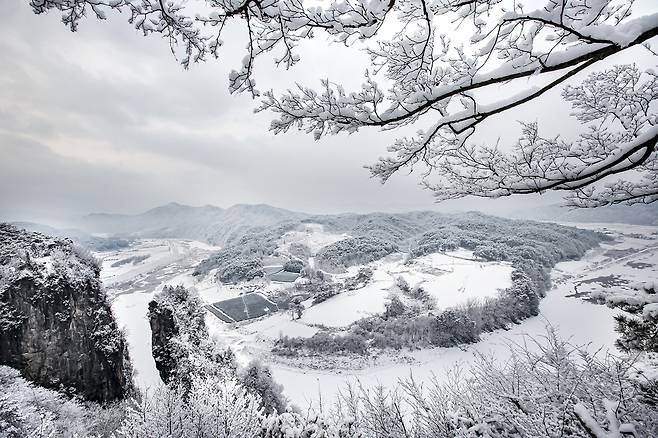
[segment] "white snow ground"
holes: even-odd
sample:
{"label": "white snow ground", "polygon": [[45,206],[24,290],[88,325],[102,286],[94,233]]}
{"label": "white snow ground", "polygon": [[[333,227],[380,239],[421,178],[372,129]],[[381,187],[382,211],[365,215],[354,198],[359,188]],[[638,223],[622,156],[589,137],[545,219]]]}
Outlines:
{"label": "white snow ground", "polygon": [[[481,342],[462,348],[442,348],[402,353],[409,363],[395,362],[384,357],[369,360],[372,366],[360,369],[295,367],[272,360],[268,353],[273,341],[281,335],[311,337],[317,330],[311,323],[333,324],[338,327],[368,313],[381,311],[394,277],[401,274],[412,285],[422,282],[439,300],[439,306],[446,306],[455,301],[442,302],[439,294],[455,287],[475,298],[492,294],[508,284],[511,266],[503,264],[483,264],[453,257],[468,257],[467,253],[428,256],[417,261],[413,269],[401,263],[402,257],[393,257],[377,262],[373,282],[366,288],[338,296],[307,310],[301,321],[291,321],[289,316],[283,313],[238,326],[226,324],[208,313],[207,320],[211,335],[221,344],[233,348],[240,362],[246,364],[253,356],[268,362],[277,381],[284,385],[286,396],[303,408],[317,403],[321,394],[326,404],[347,381],[357,379],[365,386],[378,384],[393,385],[399,379],[412,375],[419,381],[444,378],[446,370],[458,363],[467,368],[475,352],[491,354],[501,361],[508,357],[507,345],[511,342],[521,342],[524,336],[542,336],[548,323],[558,329],[562,337],[570,338],[572,342],[613,351],[616,337],[613,317],[619,311],[571,297],[576,283],[613,272],[619,275],[632,275],[634,280],[656,276],[656,266],[642,270],[630,267],[626,263],[640,260],[646,263],[658,262],[658,231],[658,227],[643,227],[588,224],[584,227],[627,233],[618,240],[591,251],[582,260],[561,263],[552,272],[554,287],[540,303],[540,316],[526,320],[508,330],[484,335]],[[150,351],[150,330],[145,316],[149,299],[166,284],[182,284],[195,287],[206,301],[211,302],[237,295],[242,290],[233,286],[218,285],[208,278],[200,282],[191,276],[192,266],[209,250],[191,242],[164,240],[143,242],[133,250],[152,254],[144,262],[149,268],[124,266],[111,272],[111,277],[104,274],[110,294],[115,294],[113,306],[120,324],[127,329],[128,340],[140,386],[152,386],[160,382]],[[637,251],[617,260],[604,255],[611,249],[632,249]],[[435,279],[430,274],[445,271]],[[129,281],[117,282],[116,277]],[[354,275],[358,267],[351,270]]]}
{"label": "white snow ground", "polygon": [[[404,265],[405,254],[393,254],[381,260],[367,264],[373,271],[373,277],[366,287],[352,291],[344,292],[323,302],[311,307],[305,311],[300,321],[309,324],[315,324],[331,327],[345,327],[362,318],[385,311],[385,305],[389,300],[389,295],[397,277],[401,276],[413,287],[422,285],[436,300],[437,308],[447,308],[472,300],[495,296],[499,290],[510,286],[512,267],[505,263],[486,263],[468,259],[473,253],[462,251],[443,254],[433,254],[416,259],[411,265]],[[347,273],[336,277],[341,278],[356,275],[360,266],[350,267]]]}
{"label": "white snow ground", "polygon": [[[574,292],[574,285],[583,279],[599,275],[598,270],[620,269],[625,272],[624,266],[633,256],[617,262],[608,260],[602,255],[610,249],[633,247],[644,251],[634,257],[644,259],[650,253],[658,262],[658,236],[654,235],[650,240],[622,237],[620,243],[604,244],[588,253],[582,260],[560,263],[552,271],[554,287],[540,303],[540,316],[528,319],[506,331],[501,330],[482,336],[482,342],[460,348],[438,348],[405,353],[413,364],[384,363],[363,369],[334,373],[324,370],[302,369],[276,364],[271,365],[274,378],[284,386],[286,395],[295,403],[302,407],[317,405],[321,392],[323,401],[331,400],[346,383],[357,380],[366,387],[376,385],[392,386],[400,379],[408,378],[411,374],[418,382],[429,381],[434,377],[440,380],[446,378],[448,370],[458,364],[467,370],[476,352],[491,355],[502,362],[509,357],[508,344],[524,341],[529,336],[537,338],[545,335],[547,324],[556,328],[561,336],[578,345],[589,345],[593,351],[600,348],[604,351],[617,352],[614,343],[618,336],[614,329],[615,324],[613,317],[622,311],[570,297]],[[620,230],[626,233],[639,233],[647,235],[658,232],[658,227],[636,227],[625,225]],[[645,276],[652,276],[655,271],[646,271]],[[613,230],[610,225],[606,224],[607,229]]]}

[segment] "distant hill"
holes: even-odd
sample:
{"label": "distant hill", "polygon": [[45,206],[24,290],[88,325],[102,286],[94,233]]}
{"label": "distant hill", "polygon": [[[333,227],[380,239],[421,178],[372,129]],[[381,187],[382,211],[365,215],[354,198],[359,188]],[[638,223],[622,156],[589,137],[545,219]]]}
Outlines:
{"label": "distant hill", "polygon": [[286,221],[297,221],[305,218],[309,215],[278,208],[263,204],[252,205],[240,204],[224,209],[214,206],[193,207],[176,203],[170,203],[136,215],[96,213],[85,216],[79,219],[76,224],[78,228],[91,233],[101,233],[129,237],[185,238],[205,241],[221,245],[234,236]]}
{"label": "distant hill", "polygon": [[42,224],[30,222],[14,222],[10,223],[17,228],[28,231],[41,233],[50,236],[69,239],[78,244],[94,251],[105,251],[114,250],[128,246],[130,243],[128,240],[115,237],[99,237],[78,229],[73,228],[61,229]]}
{"label": "distant hill", "polygon": [[[400,242],[424,229],[430,229],[445,221],[457,217],[472,216],[478,213],[464,213],[442,214],[426,211],[391,214],[386,213],[314,215],[283,209],[264,204],[238,204],[228,208],[222,208],[211,205],[196,207],[175,203],[171,203],[134,215],[96,213],[81,217],[75,224],[76,230],[64,230],[68,233],[98,233],[125,238],[183,238],[203,241],[222,246],[235,243],[248,234],[259,233],[277,225],[304,222],[322,223],[327,231],[347,232],[354,236],[367,236]],[[658,205],[616,206],[593,209],[570,210],[558,205],[552,205],[517,211],[508,216],[512,218],[558,222],[615,222],[644,225],[658,225]],[[77,240],[71,235],[50,232],[46,229],[28,228]]]}
{"label": "distant hill", "polygon": [[550,205],[543,207],[534,207],[528,210],[519,210],[512,213],[510,217],[545,221],[562,222],[603,223],[622,223],[638,225],[658,225],[658,203],[645,205],[641,204],[632,206],[618,205],[609,206],[590,209],[571,209],[557,205]]}

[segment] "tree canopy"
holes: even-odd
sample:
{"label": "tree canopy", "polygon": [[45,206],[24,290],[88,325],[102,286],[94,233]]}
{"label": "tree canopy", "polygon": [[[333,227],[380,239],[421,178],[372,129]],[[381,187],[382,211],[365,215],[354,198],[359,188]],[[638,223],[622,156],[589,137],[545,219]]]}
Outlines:
{"label": "tree canopy", "polygon": [[[423,184],[439,201],[469,196],[494,197],[545,192],[549,190],[567,191],[569,204],[578,208],[620,203],[650,203],[658,199],[658,115],[656,111],[658,72],[631,64],[614,65],[604,60],[638,45],[650,57],[658,56],[651,44],[658,34],[658,10],[646,15],[633,14],[634,0],[531,0],[528,7],[515,0],[344,0],[323,3],[298,0],[91,0],[29,0],[36,14],[59,9],[66,25],[75,31],[81,19],[90,13],[103,20],[110,9],[128,12],[129,22],[146,35],[159,34],[168,39],[171,49],[184,66],[220,55],[226,23],[233,20],[243,23],[248,33],[247,52],[240,67],[229,75],[230,92],[246,92],[262,101],[257,110],[269,110],[275,115],[270,128],[276,134],[299,128],[318,139],[328,134],[351,133],[366,127],[394,130],[409,126],[417,129],[417,135],[400,137],[388,148],[389,154],[368,167],[373,175],[384,182],[401,169],[423,168]],[[372,66],[366,73],[360,90],[349,91],[325,78],[318,89],[299,84],[283,94],[257,90],[254,78],[254,60],[273,50],[276,64],[288,69],[299,61],[298,42],[324,33],[353,48],[355,42],[370,55]],[[511,145],[475,144],[471,139],[483,122],[537,99],[558,86],[583,128],[575,140],[541,132],[540,122],[523,122],[519,139]],[[483,104],[481,94],[505,84],[519,84],[516,92]]]}

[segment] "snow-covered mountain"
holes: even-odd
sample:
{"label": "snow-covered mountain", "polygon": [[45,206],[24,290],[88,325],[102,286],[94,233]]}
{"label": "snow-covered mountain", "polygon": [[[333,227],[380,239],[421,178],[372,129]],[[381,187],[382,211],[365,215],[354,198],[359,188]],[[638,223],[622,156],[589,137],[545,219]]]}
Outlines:
{"label": "snow-covered mountain", "polygon": [[[135,215],[95,213],[79,218],[74,224],[76,234],[97,233],[127,238],[181,238],[198,240],[222,246],[235,242],[246,234],[258,232],[278,224],[304,221],[322,224],[329,230],[342,232],[348,230],[354,235],[365,235],[378,237],[383,234],[386,240],[397,236],[399,240],[422,229],[428,229],[452,216],[433,212],[413,212],[394,214],[379,213],[355,214],[314,215],[282,209],[265,204],[238,204],[226,209],[210,205],[195,207],[173,202]],[[615,206],[573,211],[555,204],[541,208],[535,208],[530,211],[518,211],[509,215],[514,218],[556,222],[613,222],[646,225],[658,225],[658,206]],[[452,214],[456,217],[470,217],[479,214],[471,212]]]}
{"label": "snow-covered mountain", "polygon": [[232,236],[246,232],[247,230],[270,226],[287,220],[301,220],[309,215],[261,204],[254,205],[238,204],[226,209],[210,205],[198,207],[183,205],[175,202],[151,209],[143,213],[135,215],[96,213],[85,216],[79,219],[75,226],[90,233],[104,233],[131,237],[186,238],[206,241],[216,244],[222,244]]}

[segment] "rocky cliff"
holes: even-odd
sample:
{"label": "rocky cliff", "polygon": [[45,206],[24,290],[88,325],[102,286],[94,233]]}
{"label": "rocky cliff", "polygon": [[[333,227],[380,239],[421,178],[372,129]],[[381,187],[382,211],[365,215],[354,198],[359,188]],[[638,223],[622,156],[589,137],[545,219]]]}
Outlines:
{"label": "rocky cliff", "polygon": [[178,327],[174,319],[173,311],[169,308],[162,305],[158,300],[154,300],[149,303],[149,319],[152,335],[152,354],[161,378],[164,383],[168,384],[172,378],[178,363],[178,358],[175,351],[175,347],[172,341],[179,333]]}
{"label": "rocky cliff", "polygon": [[131,369],[125,339],[117,326],[99,278],[100,269],[95,259],[87,252],[75,246],[71,241],[20,230],[6,224],[0,224],[0,365],[7,365],[19,370],[24,377],[43,386],[79,395],[89,400],[106,401],[122,398],[132,389]]}
{"label": "rocky cliff", "polygon": [[152,334],[152,353],[159,373],[164,383],[168,384],[174,382],[189,387],[191,376],[198,375],[200,368],[220,366],[224,362],[223,352],[216,354],[213,343],[209,341],[208,331],[205,322],[205,309],[202,301],[196,292],[180,286],[173,287],[165,286],[161,292],[149,303],[149,318]]}

